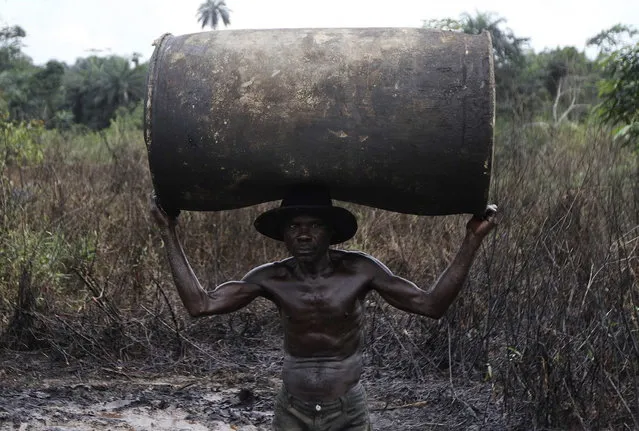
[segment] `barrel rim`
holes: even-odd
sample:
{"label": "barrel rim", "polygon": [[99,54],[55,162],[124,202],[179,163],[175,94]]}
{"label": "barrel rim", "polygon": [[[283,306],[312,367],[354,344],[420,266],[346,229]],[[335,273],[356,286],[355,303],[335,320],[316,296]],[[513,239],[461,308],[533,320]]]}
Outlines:
{"label": "barrel rim", "polygon": [[[490,87],[490,97],[489,101],[490,105],[489,111],[493,114],[489,125],[491,137],[490,138],[490,153],[486,161],[487,162],[486,171],[488,179],[487,180],[488,183],[485,189],[485,196],[486,206],[490,201],[491,197],[491,193],[494,189],[493,185],[494,181],[494,168],[495,140],[496,108],[496,87],[495,78],[494,55],[492,37],[491,33],[487,30],[482,30],[481,35],[487,38],[488,42],[487,45],[489,49],[488,57],[489,61],[488,70],[488,80]],[[483,211],[483,209],[478,210]]]}
{"label": "barrel rim", "polygon": [[152,141],[152,129],[151,124],[153,113],[153,103],[154,89],[158,73],[157,69],[158,59],[163,46],[165,42],[169,37],[173,37],[173,34],[169,33],[165,33],[157,39],[152,44],[155,48],[149,63],[149,67],[147,72],[146,87],[146,96],[144,106],[144,137],[147,148],[147,151],[150,150]]}

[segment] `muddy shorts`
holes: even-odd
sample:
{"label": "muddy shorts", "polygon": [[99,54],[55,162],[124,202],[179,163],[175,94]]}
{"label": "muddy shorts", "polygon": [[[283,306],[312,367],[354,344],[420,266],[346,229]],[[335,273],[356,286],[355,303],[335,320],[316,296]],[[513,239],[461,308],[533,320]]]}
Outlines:
{"label": "muddy shorts", "polygon": [[371,431],[366,393],[362,385],[359,383],[338,399],[333,401],[317,403],[300,400],[290,395],[283,387],[276,398],[273,425],[273,431]]}

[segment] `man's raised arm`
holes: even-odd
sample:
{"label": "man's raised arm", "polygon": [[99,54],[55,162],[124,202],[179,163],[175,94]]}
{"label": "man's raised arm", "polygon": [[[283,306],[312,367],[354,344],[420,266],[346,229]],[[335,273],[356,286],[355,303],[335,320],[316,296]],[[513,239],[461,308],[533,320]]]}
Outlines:
{"label": "man's raised arm", "polygon": [[261,287],[257,284],[241,281],[232,281],[222,284],[210,292],[205,291],[190,265],[177,235],[177,217],[172,217],[166,214],[152,196],[150,205],[153,218],[160,229],[174,281],[181,299],[189,314],[194,317],[207,315],[228,313],[240,309],[248,304],[263,293]]}
{"label": "man's raised arm", "polygon": [[429,291],[420,288],[413,283],[400,277],[395,276],[381,263],[375,262],[376,269],[371,282],[372,289],[378,292],[388,303],[402,310],[438,319],[445,313],[459,293],[465,281],[477,250],[480,246],[483,239],[495,226],[494,218],[497,210],[496,206],[490,205],[482,217],[474,217],[467,223],[466,235],[459,250],[453,260]]}

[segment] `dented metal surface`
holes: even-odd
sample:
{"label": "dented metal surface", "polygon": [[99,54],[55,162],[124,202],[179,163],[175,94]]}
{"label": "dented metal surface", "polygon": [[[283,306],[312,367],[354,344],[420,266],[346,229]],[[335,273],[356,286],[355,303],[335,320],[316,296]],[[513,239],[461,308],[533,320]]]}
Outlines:
{"label": "dented metal surface", "polygon": [[482,211],[487,201],[491,174],[494,118],[494,82],[491,43],[488,33],[477,36],[420,29],[322,29],[246,30],[200,33],[175,37],[166,34],[158,41],[149,72],[145,119],[145,135],[154,185],[164,205],[187,210],[224,210],[280,199],[287,186],[304,181],[329,185],[334,198],[405,213],[422,214],[472,213]]}

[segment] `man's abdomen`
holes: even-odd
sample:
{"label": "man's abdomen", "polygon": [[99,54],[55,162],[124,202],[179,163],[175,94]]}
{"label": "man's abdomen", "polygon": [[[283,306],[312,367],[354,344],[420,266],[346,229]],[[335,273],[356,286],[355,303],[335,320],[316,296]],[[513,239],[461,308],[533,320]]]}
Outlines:
{"label": "man's abdomen", "polygon": [[306,401],[330,401],[342,396],[358,383],[362,372],[362,355],[359,351],[345,358],[337,357],[306,357],[302,358],[287,355],[284,361],[282,375],[284,386],[291,395]]}

